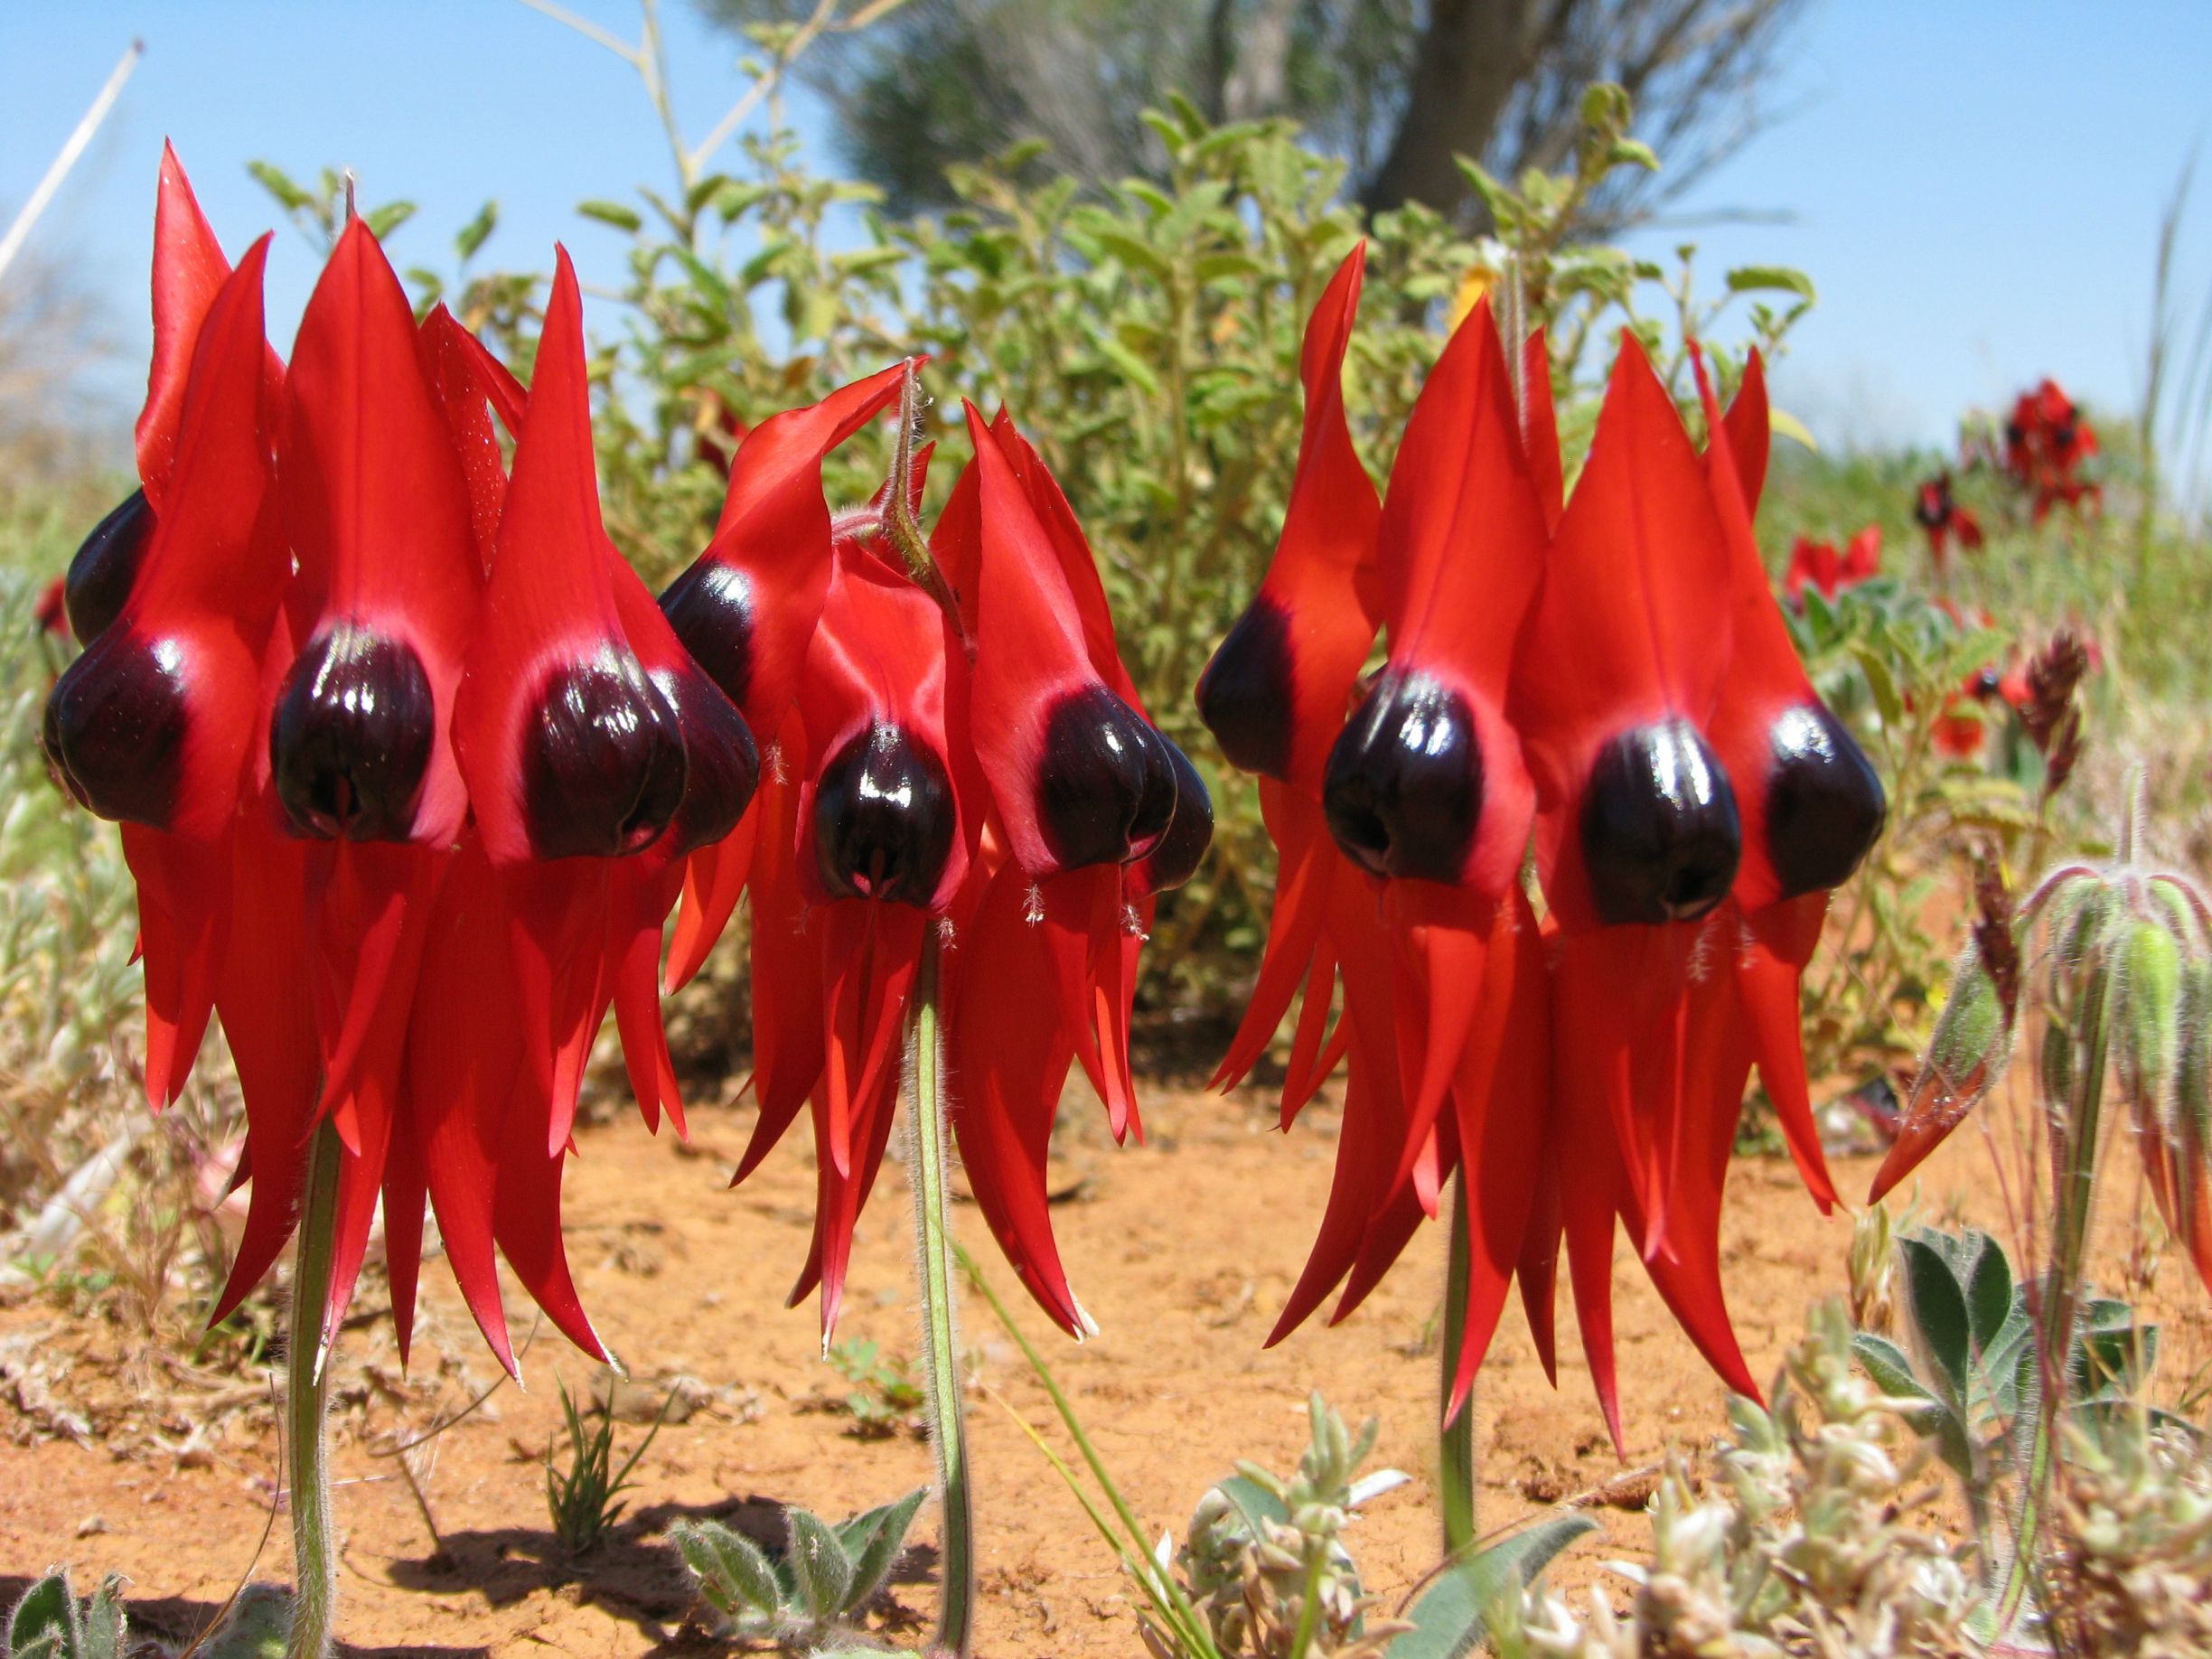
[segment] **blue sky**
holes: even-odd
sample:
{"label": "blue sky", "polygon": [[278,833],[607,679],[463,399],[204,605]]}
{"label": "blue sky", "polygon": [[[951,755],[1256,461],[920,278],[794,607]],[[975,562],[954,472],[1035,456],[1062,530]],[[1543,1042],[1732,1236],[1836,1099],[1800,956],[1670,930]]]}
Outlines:
{"label": "blue sky", "polygon": [[[1776,96],[1784,121],[1679,205],[1688,215],[1729,207],[1785,212],[1789,222],[1646,231],[1650,252],[1694,239],[1711,281],[1727,263],[1780,260],[1811,271],[1822,297],[1778,377],[1778,394],[1827,444],[1946,439],[1957,413],[2048,372],[2096,405],[2132,409],[2142,392],[2156,224],[2182,163],[2207,133],[2212,7],[2182,0],[2137,0],[2095,9],[2052,0],[1815,0]],[[396,263],[448,264],[450,231],[495,197],[502,222],[483,261],[543,268],[556,237],[567,241],[587,285],[618,279],[622,239],[574,216],[574,203],[671,176],[665,140],[631,71],[598,47],[511,0],[0,0],[0,204],[24,197],[127,42],[136,34],[149,49],[117,109],[38,230],[36,251],[77,265],[103,298],[119,358],[105,381],[125,421],[145,350],[145,293],[155,173],[163,136],[173,137],[216,229],[233,250],[275,220],[275,210],[244,170],[258,156],[308,175],[325,162],[354,166],[368,201],[409,197],[422,211],[393,241]],[[677,109],[696,138],[743,89],[734,42],[701,26],[685,0],[665,0]],[[269,275],[272,331],[287,333],[314,278],[315,254],[288,228],[279,233]],[[2181,258],[2192,300],[2212,289],[2212,157]],[[633,0],[574,0],[572,9],[627,37],[638,27]],[[801,127],[824,152],[820,118],[801,106]]]}

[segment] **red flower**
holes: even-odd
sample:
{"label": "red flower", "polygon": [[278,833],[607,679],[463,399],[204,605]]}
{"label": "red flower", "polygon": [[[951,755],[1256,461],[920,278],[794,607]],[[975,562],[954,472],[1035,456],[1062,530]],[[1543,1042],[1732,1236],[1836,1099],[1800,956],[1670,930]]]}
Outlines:
{"label": "red flower", "polygon": [[[1453,1404],[1464,1394],[1516,1272],[1542,1358],[1551,1366],[1551,1283],[1562,1230],[1575,1270],[1584,1340],[1609,1419],[1616,1418],[1608,1309],[1612,1223],[1626,1217],[1664,1297],[1733,1386],[1751,1390],[1721,1304],[1718,1275],[1719,1195],[1749,1066],[1760,1064],[1818,1198],[1831,1202],[1797,1047],[1796,981],[1818,934],[1826,888],[1848,875],[1879,829],[1884,808],[1871,768],[1806,685],[1758,563],[1748,509],[1766,466],[1767,414],[1757,361],[1703,462],[1637,347],[1625,341],[1588,464],[1562,516],[1548,396],[1535,391],[1518,417],[1494,325],[1479,310],[1448,346],[1409,424],[1379,524],[1351,455],[1336,387],[1358,276],[1356,254],[1331,286],[1308,330],[1307,436],[1275,566],[1200,683],[1200,707],[1233,758],[1256,769],[1282,859],[1267,959],[1223,1079],[1255,1059],[1302,976],[1306,989],[1285,1093],[1286,1120],[1342,1054],[1351,1061],[1336,1179],[1316,1249],[1277,1336],[1344,1279],[1348,1309],[1393,1260],[1455,1167],[1468,1182],[1473,1256]],[[1379,611],[1391,623],[1389,660],[1345,725],[1316,664],[1336,664],[1336,698],[1345,698]],[[1542,946],[1517,876],[1534,805],[1537,864],[1550,913]],[[1277,782],[1338,727],[1318,791],[1333,847],[1315,823],[1313,787]],[[1546,387],[1541,339],[1521,379]],[[1339,973],[1346,1011],[1334,1031],[1326,1021]],[[1324,465],[1346,483],[1314,489]]]}
{"label": "red flower", "polygon": [[2083,465],[2099,452],[2095,432],[2072,399],[2048,378],[2019,397],[2005,430],[2005,467],[2018,484],[2032,493],[2032,518],[2039,525],[2056,503],[2076,509],[2084,500],[2101,504],[2101,486],[2080,476]]}
{"label": "red flower", "polygon": [[[670,975],[692,968],[741,884],[753,893],[756,1126],[736,1177],[745,1179],[808,1104],[816,1128],[818,1200],[813,1241],[792,1299],[819,1289],[825,1338],[839,1310],[854,1227],[881,1165],[896,1105],[904,1026],[933,933],[942,942],[947,1065],[967,1093],[952,1120],[978,1204],[1030,1292],[1069,1330],[1087,1326],[1057,1257],[1045,1204],[1044,1156],[1065,1073],[1080,1058],[1119,1135],[1138,1126],[1126,1045],[1137,956],[1157,891],[1187,878],[1210,838],[1211,807],[1195,769],[1147,718],[1118,652],[1093,558],[1057,485],[1005,414],[991,424],[968,410],[976,460],[956,483],[931,545],[936,567],[916,574],[892,547],[887,497],[833,521],[820,501],[820,457],[895,396],[904,365],[810,412],[806,429],[774,439],[768,421],[739,450],[722,531],[662,601],[702,661],[741,675],[749,712],[779,713],[775,764],[749,830],[694,857],[689,891],[704,895],[693,932],[680,926]],[[756,445],[780,441],[781,486],[801,534],[764,534]],[[896,487],[918,502],[926,451]]]}
{"label": "red flower", "polygon": [[1852,538],[1840,556],[1832,542],[1814,543],[1802,534],[1795,539],[1785,576],[1785,596],[1794,608],[1802,608],[1804,590],[1809,584],[1832,602],[1842,590],[1879,575],[1881,539],[1879,526],[1870,524]]}
{"label": "red flower", "polygon": [[1983,543],[1983,535],[1975,515],[1954,501],[1951,474],[1947,471],[1919,485],[1915,506],[1915,519],[1926,535],[1931,558],[1940,576],[1946,567],[1949,545],[1954,537],[1967,551],[1978,551]]}
{"label": "red flower", "polygon": [[[148,1091],[157,1107],[180,1092],[211,1004],[221,1016],[247,1101],[250,1211],[218,1319],[268,1270],[292,1230],[311,1137],[325,1112],[341,1143],[328,1334],[348,1302],[380,1197],[401,1352],[408,1345],[425,1205],[436,1205],[449,1260],[489,1342],[511,1368],[492,1246],[567,1334],[603,1356],[562,1259],[558,1192],[584,1054],[611,1000],[623,997],[623,1031],[647,1115],[674,1097],[653,1003],[652,957],[683,851],[729,832],[751,792],[756,760],[741,717],[689,659],[599,525],[577,292],[562,255],[530,396],[442,312],[420,328],[367,227],[350,221],[308,305],[288,377],[260,337],[260,245],[230,275],[172,156],[165,157],[156,239],[155,372],[138,436],[142,491],[97,530],[71,565],[67,604],[91,643],[49,700],[44,745],[73,794],[123,829],[139,893],[148,987]],[[501,468],[492,411],[516,436],[512,481]]]}
{"label": "red flower", "polygon": [[67,583],[65,576],[52,578],[41,591],[33,609],[33,618],[39,629],[47,635],[65,642],[73,638],[66,605]]}

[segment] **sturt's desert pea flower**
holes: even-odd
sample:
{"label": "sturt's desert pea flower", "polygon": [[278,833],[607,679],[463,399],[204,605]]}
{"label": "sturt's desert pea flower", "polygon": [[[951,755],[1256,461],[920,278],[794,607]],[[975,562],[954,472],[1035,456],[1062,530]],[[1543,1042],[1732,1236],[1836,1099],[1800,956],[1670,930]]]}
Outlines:
{"label": "sturt's desert pea flower", "polygon": [[2047,378],[2018,398],[2005,428],[2004,466],[2017,485],[2030,493],[2032,520],[2040,525],[2056,504],[2076,510],[2085,500],[2094,506],[2102,503],[2101,485],[2083,476],[2083,466],[2099,452],[2095,431],[2071,398],[2055,381]]}
{"label": "sturt's desert pea flower", "polygon": [[1850,539],[1840,554],[1833,542],[1815,542],[1802,534],[1795,539],[1785,574],[1784,596],[1793,608],[1802,608],[1804,591],[1809,586],[1818,591],[1823,598],[1832,601],[1842,591],[1880,574],[1881,534],[1879,525],[1868,525]]}
{"label": "sturt's desert pea flower", "polygon": [[[1198,705],[1233,762],[1256,771],[1282,860],[1267,959],[1222,1080],[1250,1067],[1305,979],[1286,1092],[1285,1121],[1342,1057],[1350,1059],[1336,1180],[1316,1250],[1277,1336],[1347,1276],[1346,1307],[1372,1287],[1457,1168],[1468,1198],[1467,1301],[1446,1413],[1458,1409],[1514,1276],[1547,1369],[1557,1249],[1565,1237],[1589,1358],[1609,1422],[1618,1424],[1609,1317],[1611,1239],[1625,1220],[1667,1303],[1731,1386],[1753,1391],[1728,1322],[1717,1271],[1720,1188],[1750,1066],[1760,1066],[1816,1199],[1833,1201],[1811,1117],[1796,1021],[1797,987],[1832,886],[1849,876],[1881,828],[1883,798],[1872,768],[1806,683],[1757,555],[1750,523],[1767,463],[1769,416],[1756,354],[1725,417],[1706,392],[1709,442],[1702,455],[1635,339],[1625,335],[1586,466],[1564,505],[1542,337],[1527,342],[1517,380],[1486,306],[1461,324],[1422,391],[1377,514],[1342,416],[1341,366],[1357,291],[1357,251],[1326,293],[1308,332],[1306,437],[1275,565],[1200,682]],[[1546,914],[1541,933],[1520,870],[1532,848]],[[1383,669],[1358,681],[1376,628],[1391,629]],[[1295,773],[1298,754],[1327,745],[1320,774]],[[1339,973],[1345,1013],[1327,1025]]]}
{"label": "sturt's desert pea flower", "polygon": [[[164,155],[155,236],[154,371],[137,435],[141,488],[91,534],[70,569],[66,604],[87,645],[50,698],[43,742],[58,775],[84,805],[120,821],[139,894],[148,987],[147,1092],[157,1108],[181,1092],[211,1009],[221,1017],[247,1102],[248,1223],[214,1317],[225,1316],[271,1267],[295,1227],[321,1125],[337,1140],[323,1337],[336,1330],[381,1202],[401,1351],[409,1343],[425,1210],[435,1207],[457,1280],[501,1363],[513,1364],[497,1286],[494,1248],[566,1333],[605,1355],[576,1298],[559,1241],[558,1191],[586,1049],[614,1000],[646,1115],[677,1104],[654,1003],[653,960],[685,853],[728,835],[750,800],[758,761],[741,714],[688,655],[600,524],[578,293],[561,254],[530,393],[442,311],[418,325],[373,234],[350,218],[308,304],[288,372],[264,342],[258,290],[266,240],[230,271],[172,154]],[[503,464],[494,420],[514,438],[512,479]]]}
{"label": "sturt's desert pea flower", "polygon": [[[819,1291],[825,1341],[840,1308],[854,1227],[879,1172],[896,1111],[906,1031],[918,1005],[942,1006],[948,1069],[962,1093],[951,1120],[979,1207],[1028,1289],[1065,1329],[1087,1328],[1053,1242],[1045,1200],[1045,1156],[1064,1080],[1079,1059],[1119,1134],[1139,1129],[1127,1045],[1138,957],[1157,892],[1189,878],[1211,838],[1211,804],[1195,768],[1147,717],[1120,655],[1093,557],[1058,486],[1008,417],[966,416],[973,452],[925,545],[914,519],[931,453],[912,444],[918,403],[910,363],[748,432],[732,465],[730,501],[712,545],[661,601],[692,652],[773,739],[756,804],[735,836],[691,855],[667,978],[693,972],[743,890],[752,895],[756,1124],[736,1179],[755,1170],[805,1108],[815,1123],[818,1204],[813,1238],[791,1300]],[[874,503],[832,516],[820,503],[820,461],[896,399],[904,423],[890,479]]]}
{"label": "sturt's desert pea flower", "polygon": [[1978,552],[1983,544],[1983,532],[1976,516],[1954,500],[1952,474],[1946,470],[1917,486],[1913,514],[1926,535],[1932,561],[1939,576],[1946,571],[1950,545],[1954,539],[1966,552]]}

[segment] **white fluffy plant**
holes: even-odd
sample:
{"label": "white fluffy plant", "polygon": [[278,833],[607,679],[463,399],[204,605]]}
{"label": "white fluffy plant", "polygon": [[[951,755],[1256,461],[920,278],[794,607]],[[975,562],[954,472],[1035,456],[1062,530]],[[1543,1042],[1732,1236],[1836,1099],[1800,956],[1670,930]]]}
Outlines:
{"label": "white fluffy plant", "polygon": [[1852,1366],[1851,1327],[1840,1304],[1816,1309],[1812,1332],[1786,1358],[1767,1410],[1739,1397],[1729,1407],[1735,1433],[1701,1484],[1678,1458],[1651,1501],[1654,1551],[1646,1564],[1609,1563],[1629,1589],[1621,1607],[1601,1586],[1589,1590],[1582,1608],[1536,1588],[1499,1606],[1490,1624],[1500,1659],[1698,1659],[1725,1654],[1766,1659],[1807,1654],[1832,1659],[1941,1659],[1981,1653],[1967,1629],[1981,1596],[1964,1548],[1910,1523],[1933,1495],[1925,1445],[1900,1415],[1911,1403],[1885,1397]]}

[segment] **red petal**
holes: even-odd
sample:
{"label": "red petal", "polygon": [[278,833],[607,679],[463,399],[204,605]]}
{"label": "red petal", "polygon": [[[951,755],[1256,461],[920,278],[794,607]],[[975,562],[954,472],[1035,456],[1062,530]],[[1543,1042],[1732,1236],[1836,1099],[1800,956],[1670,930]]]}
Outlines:
{"label": "red petal", "polygon": [[951,1118],[964,1168],[979,1209],[1025,1288],[1062,1328],[1079,1337],[1085,1331],[1085,1317],[1070,1288],[1053,1235],[1046,1186],[1046,1161],[1059,1097],[1073,1054],[1056,993],[1044,925],[1031,916],[1030,882],[1019,865],[1009,858],[992,876],[977,912],[951,956],[948,1065],[960,1091]]}
{"label": "red petal", "polygon": [[123,850],[138,887],[147,1029],[145,1083],[149,1103],[156,1112],[180,1098],[214,1006],[219,969],[225,960],[230,913],[231,844],[229,839],[200,844],[127,822],[122,826]]}
{"label": "red petal", "polygon": [[289,415],[278,464],[286,527],[296,559],[305,668],[316,660],[316,640],[338,629],[363,634],[411,655],[428,680],[436,729],[406,837],[426,847],[451,847],[469,805],[447,737],[463,662],[476,626],[483,572],[473,537],[469,493],[439,398],[425,372],[408,299],[364,221],[354,218],[342,233],[303,314],[289,380]]}
{"label": "red petal", "polygon": [[739,707],[755,734],[776,731],[797,690],[802,664],[830,580],[831,519],[821,491],[820,466],[826,455],[874,420],[898,398],[905,367],[903,363],[840,389],[816,406],[774,415],[747,434],[736,453],[716,534],[704,552],[670,587],[661,600],[688,649]]}
{"label": "red petal", "polygon": [[408,1091],[414,1119],[420,1129],[428,1189],[448,1261],[478,1326],[504,1368],[516,1371],[501,1298],[494,1252],[494,1197],[510,1092],[524,1065],[520,1011],[510,964],[510,925],[502,886],[495,877],[476,837],[466,837],[439,892],[409,1030]]}
{"label": "red petal", "polygon": [[1343,400],[1342,369],[1363,282],[1364,242],[1344,260],[1317,303],[1305,333],[1300,367],[1306,398],[1299,455],[1280,535],[1266,576],[1246,612],[1202,673],[1197,690],[1199,708],[1235,764],[1284,780],[1317,800],[1328,753],[1344,724],[1346,705],[1382,623],[1373,567],[1382,509],[1378,494],[1352,444]]}
{"label": "red petal", "polygon": [[1539,860],[1547,900],[1569,930],[1589,927],[1597,919],[1577,836],[1585,783],[1601,744],[1631,727],[1677,715],[1701,723],[1710,716],[1730,663],[1729,550],[1702,467],[1669,396],[1633,338],[1625,334],[1588,460],[1553,540],[1547,575],[1523,644],[1514,682],[1514,717],[1547,817],[1539,837]]}

